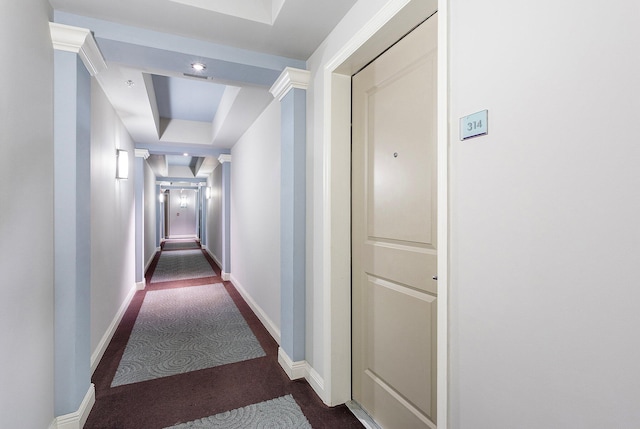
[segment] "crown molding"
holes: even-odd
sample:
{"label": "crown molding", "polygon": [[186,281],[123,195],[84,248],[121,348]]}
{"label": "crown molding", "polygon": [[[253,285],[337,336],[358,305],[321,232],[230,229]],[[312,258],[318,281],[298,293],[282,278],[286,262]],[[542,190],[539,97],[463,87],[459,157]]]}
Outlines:
{"label": "crown molding", "polygon": [[291,89],[294,88],[306,90],[308,87],[310,79],[310,71],[290,67],[286,67],[270,89],[271,94],[280,101],[284,98]]}
{"label": "crown molding", "polygon": [[91,76],[95,76],[108,67],[100,51],[90,30],[83,28],[75,27],[57,23],[49,23],[53,47],[54,49],[78,54],[85,65]]}
{"label": "crown molding", "polygon": [[149,151],[146,149],[135,149],[135,157],[141,157],[145,159],[146,160],[150,155]]}
{"label": "crown molding", "polygon": [[232,158],[233,157],[229,154],[221,154],[220,156],[219,154],[218,161],[221,163],[219,164],[223,164],[226,162],[231,162]]}

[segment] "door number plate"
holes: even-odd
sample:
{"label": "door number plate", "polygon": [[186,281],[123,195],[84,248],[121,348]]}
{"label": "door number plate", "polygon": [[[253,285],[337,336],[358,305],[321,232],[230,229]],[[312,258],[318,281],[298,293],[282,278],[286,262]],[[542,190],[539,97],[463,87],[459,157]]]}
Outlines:
{"label": "door number plate", "polygon": [[488,134],[488,110],[484,110],[467,116],[460,119],[460,140],[463,140],[474,137]]}

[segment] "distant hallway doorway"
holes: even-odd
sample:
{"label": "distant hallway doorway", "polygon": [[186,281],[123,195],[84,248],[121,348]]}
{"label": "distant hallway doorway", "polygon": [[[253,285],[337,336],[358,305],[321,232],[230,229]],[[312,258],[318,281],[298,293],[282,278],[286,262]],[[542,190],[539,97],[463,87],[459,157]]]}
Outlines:
{"label": "distant hallway doorway", "polygon": [[168,198],[169,204],[167,216],[168,224],[168,229],[165,235],[170,238],[179,238],[196,237],[197,231],[197,191],[190,189],[170,189],[168,193]]}

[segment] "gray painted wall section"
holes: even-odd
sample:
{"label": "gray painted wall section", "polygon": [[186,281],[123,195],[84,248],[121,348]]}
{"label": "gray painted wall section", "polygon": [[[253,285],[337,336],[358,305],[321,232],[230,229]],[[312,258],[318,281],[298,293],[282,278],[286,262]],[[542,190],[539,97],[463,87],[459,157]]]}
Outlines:
{"label": "gray painted wall section", "polygon": [[281,101],[281,268],[281,346],[293,362],[305,360],[305,256],[306,176],[306,91],[301,89],[292,89]]}
{"label": "gray painted wall section", "polygon": [[77,54],[57,50],[54,54],[54,238],[55,260],[54,264],[55,352],[54,360],[55,398],[54,412],[58,416],[77,411],[90,385],[90,252],[91,248],[90,209],[90,139],[91,77]]}
{"label": "gray painted wall section", "polygon": [[230,234],[231,213],[230,209],[231,197],[231,162],[225,162],[221,165],[222,169],[222,262],[222,270],[226,273],[230,273],[231,269]]}
{"label": "gray painted wall section", "polygon": [[200,198],[201,216],[200,223],[201,227],[200,234],[201,245],[206,247],[207,243],[207,224],[208,226],[207,217],[208,201],[206,197],[206,187],[201,187],[199,192]]}
{"label": "gray painted wall section", "polygon": [[210,252],[214,255],[216,260],[222,265],[222,232],[223,228],[222,223],[222,173],[223,167],[219,163],[209,177],[207,183],[211,188],[211,198],[207,204],[206,230],[207,240],[206,245]]}
{"label": "gray painted wall section", "polygon": [[157,209],[159,190],[157,190],[156,179],[154,172],[147,161],[144,161],[144,197],[143,195],[144,205],[143,219],[144,225],[143,260],[146,266],[154,256],[156,251],[157,229]]}
{"label": "gray painted wall section", "polygon": [[[144,267],[145,263],[144,258],[144,215],[144,158],[135,156],[134,175],[135,225],[135,279],[136,283],[142,282],[144,278]],[[129,153],[129,157],[132,158],[134,154]]]}
{"label": "gray painted wall section", "polygon": [[156,185],[155,203],[156,205],[156,235],[155,242],[156,248],[160,247],[162,240],[164,236],[164,202],[160,202],[160,196],[161,190],[160,185]]}

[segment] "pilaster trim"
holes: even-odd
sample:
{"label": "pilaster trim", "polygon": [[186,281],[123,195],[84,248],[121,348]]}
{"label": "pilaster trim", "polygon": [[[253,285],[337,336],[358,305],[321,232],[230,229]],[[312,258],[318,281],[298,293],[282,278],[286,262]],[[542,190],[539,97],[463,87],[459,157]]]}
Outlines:
{"label": "pilaster trim", "polygon": [[330,403],[325,386],[324,380],[310,364],[307,360],[295,362],[294,363],[283,349],[279,346],[278,351],[278,362],[290,379],[293,380],[302,378],[306,379],[312,388],[325,404],[329,405]]}
{"label": "pilaster trim", "polygon": [[84,427],[90,411],[95,403],[95,386],[92,382],[89,387],[89,389],[80,405],[79,409],[75,412],[57,417],[55,420],[55,427],[58,429],[80,429]]}
{"label": "pilaster trim", "polygon": [[310,80],[310,71],[288,67],[286,67],[270,89],[271,94],[280,101],[285,97],[290,90],[294,88],[306,90],[308,87]]}
{"label": "pilaster trim", "polygon": [[308,370],[308,364],[305,360],[301,361],[294,362],[282,348],[283,347],[278,347],[278,362],[290,379],[293,380],[304,378]]}
{"label": "pilaster trim", "polygon": [[135,157],[141,157],[145,159],[146,160],[150,155],[149,151],[146,149],[135,149]]}
{"label": "pilaster trim", "polygon": [[221,154],[220,156],[219,154],[218,161],[221,163],[219,164],[223,164],[226,162],[231,162],[232,160],[232,156],[229,154]]}
{"label": "pilaster trim", "polygon": [[88,29],[50,22],[49,24],[53,47],[54,49],[78,54],[87,68],[91,76],[95,76],[102,71],[107,69],[106,63],[100,51],[90,30]]}

